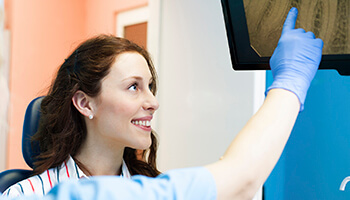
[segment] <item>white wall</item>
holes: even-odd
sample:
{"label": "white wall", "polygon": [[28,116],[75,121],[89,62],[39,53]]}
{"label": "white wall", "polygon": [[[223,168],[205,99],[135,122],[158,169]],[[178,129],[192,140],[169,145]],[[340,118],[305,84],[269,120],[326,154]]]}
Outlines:
{"label": "white wall", "polygon": [[157,29],[156,25],[150,26],[151,33],[158,35],[159,43],[155,42],[154,38],[148,38],[152,46],[150,50],[155,58],[160,81],[160,89],[158,95],[158,99],[160,103],[160,108],[156,117],[157,121],[156,131],[158,132],[160,140],[159,161],[159,166],[162,171],[173,168],[203,165],[218,160],[238,132],[252,115],[254,111],[254,72],[236,72],[232,70],[220,0],[156,0],[150,2],[152,16],[150,21],[150,25],[154,19],[159,21],[158,33],[151,32]]}

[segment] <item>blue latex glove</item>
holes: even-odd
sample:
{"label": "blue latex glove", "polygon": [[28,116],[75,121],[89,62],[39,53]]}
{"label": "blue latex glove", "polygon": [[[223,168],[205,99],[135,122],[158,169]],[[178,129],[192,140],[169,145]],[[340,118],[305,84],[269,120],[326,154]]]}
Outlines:
{"label": "blue latex glove", "polygon": [[295,23],[297,18],[298,12],[297,8],[292,8],[289,12],[284,24],[281,36],[277,46],[270,60],[270,65],[274,81],[271,86],[267,89],[266,94],[267,94],[269,90],[276,88],[280,88],[288,90],[296,94],[299,99],[301,106],[299,111],[303,110],[307,91],[311,82],[315,75],[321,60],[323,44],[323,42],[320,38],[315,39],[315,35],[311,32],[306,32],[302,29],[295,29]]}

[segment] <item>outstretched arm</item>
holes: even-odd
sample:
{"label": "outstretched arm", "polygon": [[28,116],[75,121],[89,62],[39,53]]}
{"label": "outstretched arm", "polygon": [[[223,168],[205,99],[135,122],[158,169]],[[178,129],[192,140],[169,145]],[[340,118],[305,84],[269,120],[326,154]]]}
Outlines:
{"label": "outstretched arm", "polygon": [[259,110],[239,133],[229,147],[221,160],[206,167],[210,170],[214,177],[217,187],[218,195],[218,199],[251,199],[259,188],[265,181],[274,167],[278,160],[288,139],[296,119],[299,112],[303,110],[306,93],[313,78],[317,70],[321,59],[323,43],[321,39],[316,39],[313,33],[305,31],[301,29],[294,29],[295,23],[297,16],[297,10],[293,7],[287,16],[277,48],[271,58],[270,63],[271,68],[274,78],[274,82],[268,89],[265,101]]}
{"label": "outstretched arm", "polygon": [[274,167],[279,158],[289,136],[299,111],[300,105],[298,98],[291,92],[281,89],[273,89],[268,94],[264,103],[257,113],[251,118],[232,143],[221,160],[213,164],[207,166],[213,175],[217,185],[218,199],[251,199],[259,188],[264,182]]}

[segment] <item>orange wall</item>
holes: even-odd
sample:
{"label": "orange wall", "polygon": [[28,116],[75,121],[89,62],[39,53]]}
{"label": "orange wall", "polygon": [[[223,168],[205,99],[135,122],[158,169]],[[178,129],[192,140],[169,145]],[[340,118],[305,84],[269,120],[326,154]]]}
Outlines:
{"label": "orange wall", "polygon": [[90,35],[94,35],[98,33],[106,33],[115,34],[115,17],[118,12],[125,11],[130,9],[139,7],[144,6],[148,4],[148,0],[105,0],[101,1],[95,0],[86,0],[87,5],[86,28],[86,32]]}
{"label": "orange wall", "polygon": [[22,168],[27,166],[22,159],[21,148],[21,137],[24,113],[29,102],[35,97],[43,93],[41,92],[49,85],[51,78],[57,67],[64,59],[70,50],[73,48],[72,43],[80,39],[84,34],[85,26],[83,22],[84,20],[85,11],[81,6],[85,0],[63,0],[57,1],[35,0],[26,1],[20,0],[9,0],[10,5],[9,7],[10,11],[6,11],[9,16],[9,26],[11,33],[10,90],[9,130],[7,168]]}
{"label": "orange wall", "polygon": [[23,160],[21,150],[21,138],[24,114],[27,106],[32,99],[45,93],[57,68],[64,60],[67,56],[79,43],[87,38],[99,33],[115,33],[115,13],[132,8],[142,6],[147,4],[147,0],[135,0],[131,1],[123,0],[61,0],[57,1],[37,0],[5,0],[5,4],[7,19],[6,26],[11,32],[11,46],[10,85],[9,135],[8,144],[7,168],[28,168]]}

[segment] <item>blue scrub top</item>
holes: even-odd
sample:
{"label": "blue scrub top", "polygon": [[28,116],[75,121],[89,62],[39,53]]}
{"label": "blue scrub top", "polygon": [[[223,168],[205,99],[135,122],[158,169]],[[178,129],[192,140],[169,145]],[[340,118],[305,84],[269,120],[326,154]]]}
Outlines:
{"label": "blue scrub top", "polygon": [[[196,167],[194,168],[188,168],[171,170],[154,178],[147,177],[139,175],[134,176],[130,179],[128,179],[112,176],[102,176],[89,179],[71,180],[61,183],[52,189],[49,194],[41,198],[43,200],[49,199],[66,200],[81,199],[79,200],[111,199],[109,200],[118,199],[124,200],[127,199],[143,199],[147,200],[166,199],[187,199],[191,200],[195,199],[208,200],[214,200],[217,196],[215,182],[211,173],[204,167]],[[35,196],[23,196],[14,199],[39,199]],[[6,197],[0,197],[0,200],[6,200]]]}

